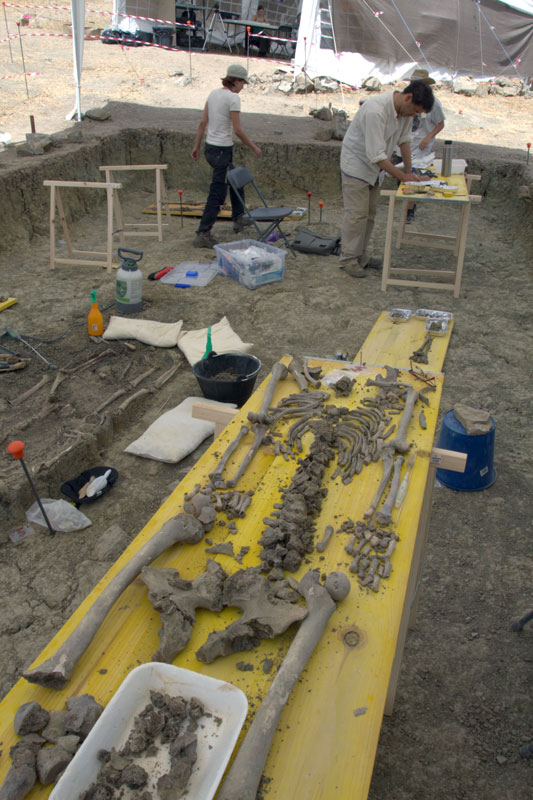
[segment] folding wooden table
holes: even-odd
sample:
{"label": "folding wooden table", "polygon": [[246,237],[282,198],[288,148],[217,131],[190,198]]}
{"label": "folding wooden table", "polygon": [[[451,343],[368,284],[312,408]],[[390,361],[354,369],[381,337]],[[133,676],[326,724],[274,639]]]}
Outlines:
{"label": "folding wooden table", "polygon": [[[460,293],[471,203],[481,201],[481,196],[470,194],[472,180],[479,180],[480,176],[474,175],[454,174],[448,177],[438,176],[439,179],[454,187],[455,191],[448,193],[438,190],[433,193],[405,193],[406,189],[411,190],[417,187],[400,184],[397,190],[381,190],[381,195],[389,198],[384,258],[381,290],[386,291],[388,286],[402,286],[451,290],[457,298]],[[391,259],[395,206],[396,201],[402,201],[402,214],[396,245],[398,249],[402,244],[442,249],[452,251],[456,260],[452,269],[438,269],[411,267],[391,267]],[[440,204],[440,211],[456,206],[461,210],[456,234],[419,231],[406,226],[407,201],[413,201],[417,203],[436,202]],[[421,280],[417,277],[447,279],[440,282],[435,280]]]}
{"label": "folding wooden table", "polygon": [[[295,797],[317,800],[364,800],[368,793],[383,714],[392,710],[406,632],[413,618],[431,499],[433,443],[443,379],[442,372],[435,372],[431,405],[426,409],[427,430],[420,428],[416,413],[407,432],[417,454],[404,504],[393,512],[399,541],[392,559],[393,573],[376,594],[361,586],[347,568],[352,559],[344,550],[350,536],[337,531],[323,553],[312,552],[294,576],[299,580],[310,568],[325,573],[340,569],[351,575],[352,591],[335,611],[318,646],[282,714],[265,769],[269,800],[284,800]],[[0,704],[0,739],[7,754],[17,738],[13,731],[13,717],[20,704],[35,700],[48,709],[60,709],[69,696],[89,693],[106,705],[126,675],[138,664],[149,661],[158,646],[159,614],[150,606],[145,585],[135,579],[116,602],[62,691],[53,691],[20,680]],[[267,690],[295,633],[291,630],[273,640],[264,639],[255,650],[222,657],[207,666],[194,656],[211,631],[222,629],[239,616],[236,610],[228,607],[218,614],[198,609],[191,641],[172,663],[236,684],[246,693],[250,704],[248,723]],[[39,664],[55,652],[97,599],[102,590],[148,539],[171,517],[183,509],[184,496],[198,483],[205,484],[229,442],[235,438],[249,411],[259,410],[268,381],[268,377],[231,421],[36,660]],[[236,520],[237,532],[232,535],[223,519],[208,534],[215,544],[230,540],[237,554],[243,545],[250,548],[243,560],[242,568],[258,565],[261,546],[258,541],[264,522],[297,468],[297,461],[276,455],[271,444],[262,445],[238,485],[239,490],[256,490],[245,518]],[[329,523],[337,530],[345,519],[361,520],[381,478],[381,462],[372,462],[349,485],[331,477],[335,464],[329,465],[325,485],[329,489],[316,523],[317,541]],[[191,580],[205,570],[207,557],[215,558],[229,574],[242,567],[231,556],[206,554],[206,541],[171,548],[156,560],[155,566],[177,568],[181,578]],[[357,387],[350,397],[331,398],[334,404],[354,406],[378,389],[365,386],[366,378],[385,373],[384,367],[361,365],[355,373]],[[229,476],[237,469],[252,440],[249,433],[234,452],[226,468]],[[272,404],[299,389],[292,376],[278,383]],[[51,789],[38,785],[28,795],[29,800],[47,797]],[[347,363],[311,359],[310,364],[321,364],[325,372]],[[399,379],[418,387],[422,385],[404,369]],[[393,331],[401,328],[382,318],[379,336],[390,338],[383,330],[388,323]],[[375,329],[362,347],[367,351],[380,351],[372,342]],[[0,782],[7,771],[9,758],[0,761]],[[310,432],[303,436],[304,456],[313,438]],[[416,339],[421,321],[409,321]],[[446,349],[441,348],[434,363],[441,363]],[[245,671],[236,667],[241,661],[248,667]]]}

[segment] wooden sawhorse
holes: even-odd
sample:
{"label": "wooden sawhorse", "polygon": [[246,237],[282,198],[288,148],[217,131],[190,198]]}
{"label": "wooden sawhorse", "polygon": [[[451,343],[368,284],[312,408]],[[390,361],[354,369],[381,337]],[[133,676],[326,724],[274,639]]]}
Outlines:
{"label": "wooden sawhorse", "polygon": [[[121,188],[123,184],[110,182],[63,181],[45,180],[42,184],[50,187],[50,270],[54,269],[56,263],[106,267],[108,274],[112,268],[112,248],[114,199],[119,199],[116,190]],[[107,219],[106,252],[74,250],[72,243],[61,196],[60,188],[90,188],[105,189],[107,197]],[[56,256],[55,240],[56,206],[68,253],[69,258],[60,258]],[[76,258],[76,256],[105,256],[105,259],[92,260]]]}
{"label": "wooden sawhorse", "polygon": [[[481,202],[481,196],[470,194],[472,180],[480,180],[480,176],[457,174],[446,178],[439,178],[458,188],[449,198],[443,194],[415,194],[404,195],[402,185],[396,190],[382,190],[380,195],[389,197],[389,203],[381,290],[385,291],[389,285],[451,290],[457,298],[460,292],[471,202]],[[391,257],[395,204],[396,200],[402,201],[402,214],[396,244],[397,249],[403,244],[449,250],[453,252],[456,260],[454,269],[438,270],[419,268],[391,267]],[[409,201],[423,202],[428,201],[444,203],[459,204],[461,209],[457,233],[454,235],[406,230],[407,205]],[[448,282],[440,282],[419,280],[417,276],[448,279]]]}
{"label": "wooden sawhorse", "polygon": [[[125,236],[156,236],[159,242],[163,242],[163,227],[169,225],[171,216],[168,205],[168,201],[162,171],[167,169],[168,164],[157,164],[153,165],[119,165],[99,166],[100,171],[105,171],[106,182],[113,182],[113,171],[142,171],[151,170],[155,171],[156,209],[157,218],[155,223],[124,222],[122,211],[118,195],[114,195],[115,211],[118,228],[113,233],[119,236],[121,245],[126,245]],[[163,206],[166,214],[166,222],[163,224]]]}

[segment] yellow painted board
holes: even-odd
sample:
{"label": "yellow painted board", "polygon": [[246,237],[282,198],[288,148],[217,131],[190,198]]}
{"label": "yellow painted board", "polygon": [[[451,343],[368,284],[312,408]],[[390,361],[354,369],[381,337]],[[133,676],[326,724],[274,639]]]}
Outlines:
{"label": "yellow painted board", "polygon": [[[195,203],[183,203],[181,208],[179,202],[169,202],[163,204],[163,211],[167,205],[170,214],[176,216],[182,216],[201,217],[205,207],[205,203],[201,202]],[[217,218],[231,220],[232,218],[232,209],[230,205],[225,204],[220,209]],[[157,212],[157,204],[153,203],[142,209],[142,213],[155,215]],[[286,220],[297,220],[301,217],[291,214],[284,218]],[[248,209],[253,211],[253,208]]]}
{"label": "yellow painted board", "polygon": [[[423,344],[426,335],[425,326],[426,318],[411,316],[407,322],[395,322],[390,316],[388,310],[381,313],[361,348],[353,359],[354,363],[364,363],[390,365],[404,369],[409,369],[410,365],[409,360],[410,355]],[[441,372],[453,329],[454,320],[450,319],[447,333],[443,336],[433,336],[431,347],[428,354],[428,364],[413,364],[414,369],[429,372]],[[418,381],[417,389],[423,386],[422,382]]]}
{"label": "yellow painted board", "polygon": [[18,302],[18,299],[13,297],[9,297],[0,301],[0,311],[2,311],[13,305]]}
{"label": "yellow painted board", "polygon": [[430,187],[434,194],[426,193],[425,187],[421,187],[422,190],[420,194],[404,194],[403,188],[417,188],[414,186],[405,187],[405,184],[400,184],[397,191],[396,197],[402,200],[431,201],[440,200],[453,201],[464,204],[469,201],[469,194],[467,188],[465,174],[453,174],[446,177],[439,174],[435,180],[445,181],[448,185],[459,187],[454,191],[452,196],[444,196],[443,191],[439,190],[434,187]]}
{"label": "yellow painted board", "polygon": [[[428,430],[421,430],[415,415],[407,435],[421,455],[417,459],[396,530],[400,539],[392,559],[393,573],[376,594],[360,587],[352,575],[352,591],[331,618],[323,638],[285,708],[265,770],[269,784],[269,800],[304,797],[308,800],[356,800],[367,797],[402,612],[438,411],[443,375],[436,375],[437,391],[431,394],[431,407],[425,408]],[[12,727],[14,713],[21,704],[35,699],[47,709],[61,708],[68,697],[88,692],[105,705],[128,673],[138,664],[149,661],[158,644],[159,615],[151,608],[144,585],[138,578],[121,595],[77,666],[67,688],[57,693],[20,680],[0,704],[0,740],[5,754],[16,740]],[[173,663],[235,684],[246,692],[250,705],[248,724],[270,683],[294,635],[294,629],[272,641],[264,640],[256,650],[222,658],[209,665],[198,662],[194,654],[212,630],[225,627],[239,615],[233,608],[217,614],[200,610],[190,643]],[[228,443],[234,438],[249,411],[259,410],[268,377],[221,434],[36,660],[36,665],[52,655],[90,608],[106,584],[165,521],[182,509],[184,496],[197,482],[203,485]],[[237,533],[231,536],[226,525],[217,525],[208,533],[214,543],[231,540],[237,553],[241,546],[250,546],[242,567],[257,565],[260,546],[257,541],[267,515],[297,468],[296,461],[274,455],[273,447],[264,445],[254,459],[238,488],[256,490],[245,519],[237,520]],[[347,486],[338,479],[327,481],[328,493],[316,525],[319,539],[327,523],[338,527],[345,518],[360,519],[374,494],[381,477],[381,463],[372,463]],[[156,560],[155,566],[177,568],[182,578],[192,579],[205,569],[207,556],[204,542],[171,548]],[[312,553],[295,576],[299,578],[310,568],[347,571],[351,558],[343,550],[349,539],[345,533],[336,533],[324,554]],[[369,367],[358,374],[355,395],[331,400],[338,405],[358,405],[361,399],[378,391],[364,386],[367,377],[385,369]],[[225,475],[232,477],[251,441],[251,432],[230,459]],[[298,389],[294,380],[290,378],[278,384],[273,403]],[[213,556],[230,574],[240,568],[230,556]],[[30,800],[47,797],[51,788],[38,786],[27,795]],[[344,637],[347,632],[357,632],[358,646],[349,648]],[[0,761],[0,782],[8,770],[9,758]],[[251,663],[255,669],[244,672],[236,668],[237,662]],[[274,662],[272,670],[266,674],[262,663],[268,658]],[[303,437],[304,454],[311,442],[311,433]],[[415,381],[406,371],[399,376],[403,382]]]}

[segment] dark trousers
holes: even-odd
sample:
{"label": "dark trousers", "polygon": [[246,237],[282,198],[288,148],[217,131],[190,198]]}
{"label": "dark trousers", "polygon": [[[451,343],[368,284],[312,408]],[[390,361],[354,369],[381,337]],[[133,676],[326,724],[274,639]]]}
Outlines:
{"label": "dark trousers", "polygon": [[[204,233],[211,230],[216,220],[221,207],[225,202],[227,191],[226,175],[228,168],[232,166],[233,146],[225,147],[206,144],[204,154],[213,171],[212,179],[207,200],[197,233]],[[242,203],[232,188],[230,186],[230,197],[232,209],[232,218],[235,219],[243,213],[244,209]]]}

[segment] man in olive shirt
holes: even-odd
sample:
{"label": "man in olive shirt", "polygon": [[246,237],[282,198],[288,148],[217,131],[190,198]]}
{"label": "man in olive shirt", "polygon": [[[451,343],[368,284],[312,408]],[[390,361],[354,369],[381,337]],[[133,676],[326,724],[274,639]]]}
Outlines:
{"label": "man in olive shirt", "polygon": [[[366,100],[355,116],[344,138],[341,151],[341,169],[344,207],[340,267],[352,277],[366,277],[368,266],[376,266],[369,257],[367,249],[373,228],[380,185],[385,172],[400,181],[416,181],[420,180],[411,170],[410,147],[412,120],[417,114],[431,111],[434,100],[432,89],[423,81],[413,81],[401,92],[395,91]],[[404,171],[395,166],[390,159],[397,145],[399,146],[403,161]]]}

